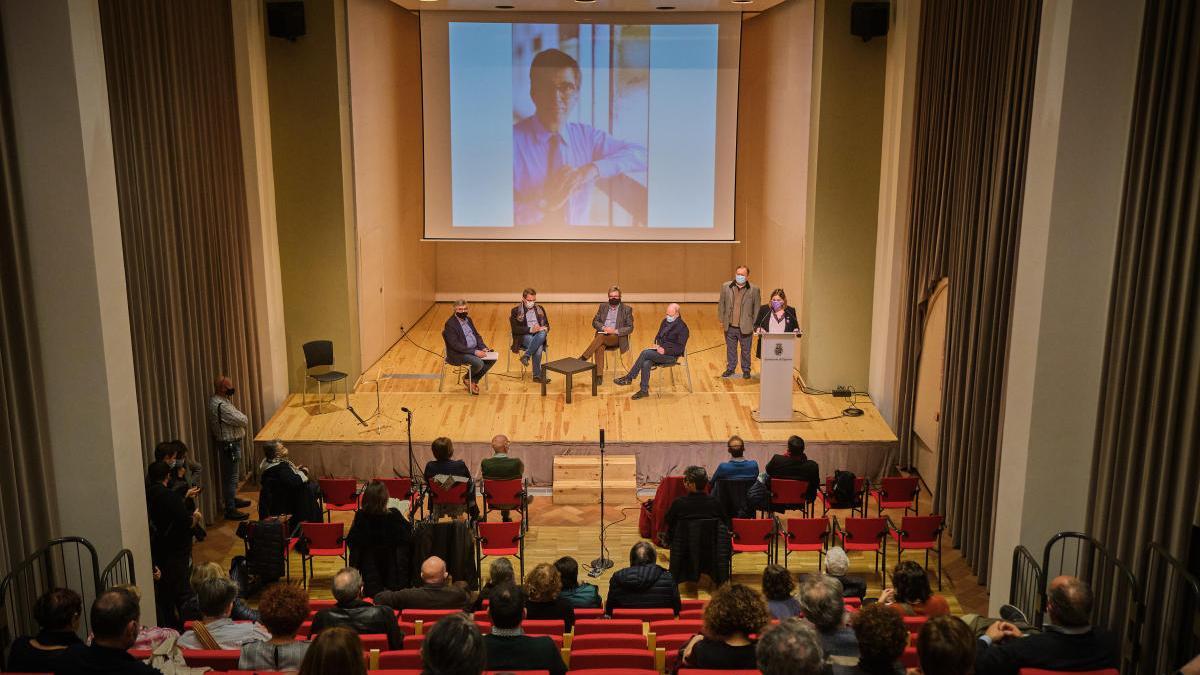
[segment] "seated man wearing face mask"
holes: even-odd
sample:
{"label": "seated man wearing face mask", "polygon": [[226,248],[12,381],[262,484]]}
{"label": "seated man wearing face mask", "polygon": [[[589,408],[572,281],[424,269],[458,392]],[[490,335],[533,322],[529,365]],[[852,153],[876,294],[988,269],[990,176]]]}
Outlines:
{"label": "seated man wearing face mask", "polygon": [[651,370],[654,365],[672,365],[684,354],[690,331],[678,312],[680,308],[677,303],[670,303],[667,307],[666,314],[655,337],[654,345],[642,351],[628,374],[613,381],[621,386],[631,384],[634,378],[640,376],[640,389],[631,397],[636,400],[647,397],[649,393],[649,383]]}
{"label": "seated man wearing face mask", "polygon": [[595,356],[596,370],[599,381],[603,381],[605,348],[619,347],[622,354],[629,351],[629,335],[633,332],[634,322],[633,310],[629,305],[622,303],[620,287],[612,286],[608,292],[608,302],[599,306],[592,323],[593,328],[596,332],[593,340],[579,358],[585,361]]}
{"label": "seated man wearing face mask", "polygon": [[495,358],[484,360],[489,351],[484,339],[469,316],[469,308],[466,300],[462,299],[454,302],[454,314],[447,319],[442,333],[446,352],[446,362],[452,365],[468,365],[469,371],[463,378],[463,383],[469,393],[476,396],[481,391],[478,384],[495,363]]}
{"label": "seated man wearing face mask", "polygon": [[536,290],[532,288],[525,288],[522,294],[523,301],[510,312],[510,322],[512,337],[512,353],[519,353],[524,350],[520,358],[521,363],[528,366],[532,360],[532,376],[534,382],[540,383],[545,379],[541,365],[545,350],[549,327],[545,309],[536,303]]}

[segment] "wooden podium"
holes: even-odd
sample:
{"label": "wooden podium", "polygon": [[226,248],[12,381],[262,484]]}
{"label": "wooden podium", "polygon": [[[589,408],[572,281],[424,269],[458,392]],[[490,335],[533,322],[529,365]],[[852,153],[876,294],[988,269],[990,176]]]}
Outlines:
{"label": "wooden podium", "polygon": [[[563,455],[554,457],[552,494],[553,504],[598,504],[600,496],[600,455]],[[632,455],[610,455],[605,455],[605,497],[609,504],[637,504],[636,456]]]}
{"label": "wooden podium", "polygon": [[765,333],[760,335],[761,341],[761,364],[760,387],[758,408],[754,413],[754,420],[761,422],[784,422],[793,420],[793,372],[794,354],[799,335],[792,333]]}

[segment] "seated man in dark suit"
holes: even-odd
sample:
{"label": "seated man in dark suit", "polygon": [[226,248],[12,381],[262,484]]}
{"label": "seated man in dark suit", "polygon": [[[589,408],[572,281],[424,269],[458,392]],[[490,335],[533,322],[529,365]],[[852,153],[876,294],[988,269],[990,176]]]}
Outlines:
{"label": "seated man in dark suit", "polygon": [[433,555],[423,562],[421,568],[422,586],[395,591],[385,591],[375,595],[375,601],[393,608],[401,612],[405,609],[452,609],[467,610],[473,603],[476,595],[467,589],[465,582],[454,582],[447,570],[445,561]]}
{"label": "seated man in dark suit", "polygon": [[389,649],[394,650],[403,649],[403,635],[398,624],[396,614],[391,606],[385,603],[371,604],[363,600],[363,583],[361,575],[358,570],[348,567],[338,572],[333,579],[332,591],[337,604],[334,608],[319,611],[312,620],[312,631],[314,635],[327,628],[338,627],[350,628],[359,634],[387,634]]}
{"label": "seated man in dark suit", "polygon": [[488,615],[492,623],[491,632],[483,637],[488,671],[547,670],[552,675],[563,675],[567,669],[553,640],[547,636],[528,636],[523,633],[521,626],[525,608],[523,592],[511,584],[504,584],[493,589],[489,597]]}
{"label": "seated man in dark suit", "polygon": [[1112,634],[1101,628],[1089,625],[1094,595],[1086,583],[1075,577],[1059,576],[1050,583],[1046,610],[1049,618],[1043,632],[1026,636],[1014,624],[999,620],[988,626],[985,634],[977,640],[975,672],[979,675],[1016,675],[1022,667],[1061,671],[1097,670],[1118,667],[1120,658],[1116,640]]}
{"label": "seated man in dark suit", "polygon": [[605,608],[605,614],[610,616],[615,608],[672,608],[677,615],[681,608],[681,601],[677,585],[671,573],[657,564],[657,552],[649,542],[641,541],[633,545],[630,552],[630,566],[614,573],[610,583],[610,588]]}
{"label": "seated man in dark suit", "polygon": [[688,493],[672,502],[665,519],[667,540],[673,541],[675,525],[681,520],[704,519],[717,519],[729,526],[729,519],[718,500],[706,493],[708,478],[704,467],[690,466],[684,471],[683,480]]}
{"label": "seated man in dark suit", "polygon": [[92,604],[90,616],[93,640],[91,645],[77,644],[68,648],[56,665],[54,673],[67,675],[160,675],[158,670],[134,658],[128,651],[135,645],[139,631],[140,606],[137,600],[125,589],[111,589],[100,594]]}
{"label": "seated man in dark suit", "polygon": [[446,352],[446,362],[452,365],[469,365],[469,374],[463,378],[463,383],[469,393],[479,395],[478,383],[496,363],[495,359],[485,360],[489,350],[482,336],[478,331],[469,316],[467,300],[457,300],[454,305],[454,314],[446,320],[442,334]]}
{"label": "seated man in dark suit", "polygon": [[640,378],[639,391],[633,394],[632,399],[640,399],[649,396],[649,384],[652,368],[657,365],[671,365],[684,355],[687,342],[689,338],[689,329],[680,315],[680,306],[676,303],[670,303],[667,307],[665,316],[661,323],[652,346],[642,351],[638,356],[630,371],[624,376],[615,379],[613,383],[624,386],[631,384],[635,378]]}
{"label": "seated man in dark suit", "polygon": [[789,437],[786,455],[774,455],[766,466],[765,472],[773,479],[778,478],[792,480],[805,481],[807,485],[806,501],[810,503],[814,501],[816,494],[821,482],[820,470],[817,462],[808,458],[805,453],[805,441],[797,435]]}

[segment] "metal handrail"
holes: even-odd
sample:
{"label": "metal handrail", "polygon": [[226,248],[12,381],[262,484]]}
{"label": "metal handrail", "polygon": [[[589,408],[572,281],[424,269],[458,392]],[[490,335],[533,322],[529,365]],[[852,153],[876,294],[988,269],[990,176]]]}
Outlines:
{"label": "metal handrail", "polygon": [[121,549],[100,574],[102,588],[107,589],[120,585],[136,585],[135,565],[132,552],[128,549]]}
{"label": "metal handrail", "polygon": [[1042,581],[1042,567],[1026,546],[1020,545],[1013,550],[1012,569],[1008,603],[1018,608],[1028,617],[1035,617],[1041,612],[1042,608],[1041,602],[1042,592],[1040,585]]}
{"label": "metal handrail", "polygon": [[1200,580],[1188,570],[1187,566],[1157,542],[1151,542],[1143,552],[1141,568],[1144,582],[1144,618],[1140,627],[1140,636],[1143,647],[1139,667],[1145,673],[1159,673],[1174,672],[1200,651],[1200,641],[1194,633],[1194,620],[1200,610]]}

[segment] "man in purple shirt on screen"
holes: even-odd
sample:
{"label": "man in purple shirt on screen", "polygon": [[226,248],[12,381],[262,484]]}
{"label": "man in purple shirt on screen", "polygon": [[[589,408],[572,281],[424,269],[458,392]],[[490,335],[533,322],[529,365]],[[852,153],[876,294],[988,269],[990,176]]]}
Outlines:
{"label": "man in purple shirt on screen", "polygon": [[513,129],[514,225],[588,225],[592,184],[596,179],[646,170],[646,151],[643,146],[619,140],[605,132],[583,123],[567,121],[578,98],[581,75],[580,66],[573,57],[557,49],[549,49],[536,54],[530,68],[530,95],[536,107],[535,114],[518,122]]}

